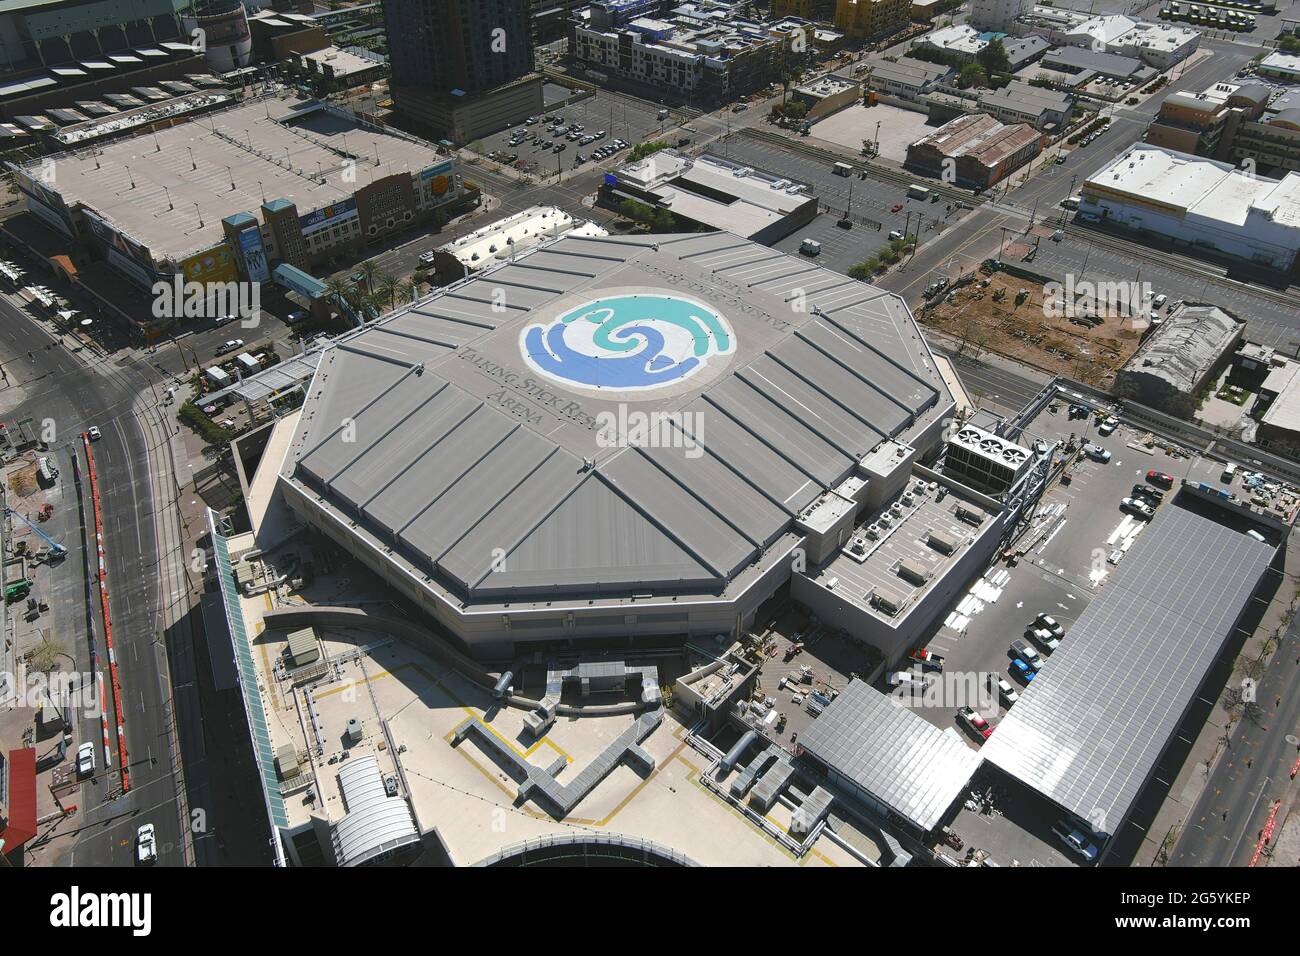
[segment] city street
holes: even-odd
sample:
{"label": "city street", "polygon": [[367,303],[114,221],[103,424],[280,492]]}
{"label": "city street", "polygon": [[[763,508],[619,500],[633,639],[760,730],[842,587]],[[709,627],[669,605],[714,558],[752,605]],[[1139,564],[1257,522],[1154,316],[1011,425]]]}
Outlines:
{"label": "city street", "polygon": [[[97,766],[97,774],[83,785],[78,812],[58,830],[75,829],[78,838],[67,863],[132,865],[136,827],[153,822],[158,835],[160,865],[181,865],[181,827],[173,765],[176,756],[169,731],[171,694],[166,651],[159,644],[159,550],[153,518],[156,506],[150,475],[171,475],[158,450],[157,437],[131,412],[136,393],[149,386],[147,372],[133,361],[96,360],[93,368],[55,342],[44,327],[0,296],[0,342],[8,386],[0,390],[0,408],[6,421],[28,417],[54,419],[57,444],[79,454],[81,432],[94,423],[104,435],[93,447],[101,485],[115,646],[123,693],[123,716],[131,762],[131,789],[126,795],[111,796],[121,788],[116,769]],[[102,740],[100,718],[81,715],[76,742]],[[84,635],[67,635],[79,670],[90,671],[89,648]],[[96,596],[96,643],[101,660],[107,658]],[[14,405],[8,395],[21,398]]]}

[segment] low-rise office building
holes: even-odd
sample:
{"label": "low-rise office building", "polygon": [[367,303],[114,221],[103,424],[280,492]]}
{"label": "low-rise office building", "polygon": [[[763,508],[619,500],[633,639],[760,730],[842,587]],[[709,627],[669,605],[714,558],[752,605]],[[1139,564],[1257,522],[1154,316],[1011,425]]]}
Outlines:
{"label": "low-rise office building", "polygon": [[1069,94],[1020,82],[1013,82],[1003,89],[993,91],[980,97],[979,108],[1003,123],[1012,124],[1027,124],[1038,130],[1063,128],[1071,115],[1073,107],[1073,99]]}
{"label": "low-rise office building", "polygon": [[810,122],[821,119],[847,107],[862,102],[862,87],[859,82],[841,77],[827,75],[807,84],[794,88],[791,92],[792,97],[803,103],[807,111],[804,118]]}
{"label": "low-rise office building", "polygon": [[882,61],[872,65],[867,81],[869,89],[879,95],[910,103],[920,103],[925,95],[936,89],[941,82],[953,74],[953,68],[943,64],[932,63],[907,57],[901,57],[895,61]]}
{"label": "low-rise office building", "polygon": [[1294,83],[1300,81],[1300,55],[1275,51],[1266,56],[1257,64],[1256,71],[1260,76],[1288,83]]}

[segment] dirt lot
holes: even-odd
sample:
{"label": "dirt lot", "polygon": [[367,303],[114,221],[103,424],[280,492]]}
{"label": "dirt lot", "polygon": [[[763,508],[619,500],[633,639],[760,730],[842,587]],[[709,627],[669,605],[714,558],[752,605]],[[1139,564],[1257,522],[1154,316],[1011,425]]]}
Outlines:
{"label": "dirt lot", "polygon": [[1137,349],[1141,337],[1132,318],[1112,314],[1085,320],[1080,314],[1071,319],[1060,306],[1059,297],[1047,296],[1053,308],[1044,309],[1044,287],[1006,273],[994,273],[951,293],[941,303],[923,308],[917,315],[924,324],[940,329],[974,352],[991,350],[1053,373],[1063,374],[1095,387],[1110,387],[1116,372]]}

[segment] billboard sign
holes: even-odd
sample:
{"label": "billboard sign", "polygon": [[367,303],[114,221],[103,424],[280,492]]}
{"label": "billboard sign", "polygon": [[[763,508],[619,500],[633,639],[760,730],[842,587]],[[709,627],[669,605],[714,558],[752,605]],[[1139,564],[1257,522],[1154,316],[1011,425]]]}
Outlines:
{"label": "billboard sign", "polygon": [[250,281],[262,283],[269,280],[270,274],[260,228],[255,225],[242,231],[238,235],[238,242],[245,273]]}
{"label": "billboard sign", "polygon": [[185,281],[203,284],[234,282],[238,277],[234,257],[228,244],[224,241],[216,246],[183,260],[180,265],[181,271]]}
{"label": "billboard sign", "polygon": [[304,235],[326,228],[357,215],[356,202],[354,198],[350,197],[340,202],[328,205],[299,218],[300,227]]}

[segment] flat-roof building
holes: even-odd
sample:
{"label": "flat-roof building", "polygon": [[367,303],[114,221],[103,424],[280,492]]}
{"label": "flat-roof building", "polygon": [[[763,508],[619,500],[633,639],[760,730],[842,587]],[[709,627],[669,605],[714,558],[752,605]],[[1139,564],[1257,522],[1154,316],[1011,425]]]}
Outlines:
{"label": "flat-roof building", "polygon": [[1184,247],[1212,250],[1221,255],[1294,274],[1300,245],[1300,174],[1289,173],[1279,181],[1251,175],[1228,164],[1139,143],[1126,151],[1083,183],[1079,213],[1085,220],[1100,221]]}
{"label": "flat-roof building", "polygon": [[1272,51],[1257,64],[1256,71],[1258,75],[1285,82],[1293,83],[1300,79],[1300,55],[1278,51]]}
{"label": "flat-roof building", "polygon": [[[17,169],[16,178],[30,210],[66,237],[83,236],[95,257],[104,260],[138,289],[150,290],[156,281],[177,275],[204,284],[236,280],[269,281],[271,266],[279,261],[303,269],[343,249],[355,249],[434,217],[444,207],[464,197],[456,162],[428,143],[399,131],[373,126],[326,102],[261,96],[201,117],[158,129],[150,136],[109,140],[93,150],[64,152]],[[158,334],[171,320],[151,316],[140,325],[146,335]]]}
{"label": "flat-roof building", "polygon": [[806,185],[710,153],[691,158],[672,150],[663,150],[607,174],[601,195],[613,205],[630,198],[668,210],[679,222],[724,230],[757,242],[772,243],[813,220],[819,203]]}

